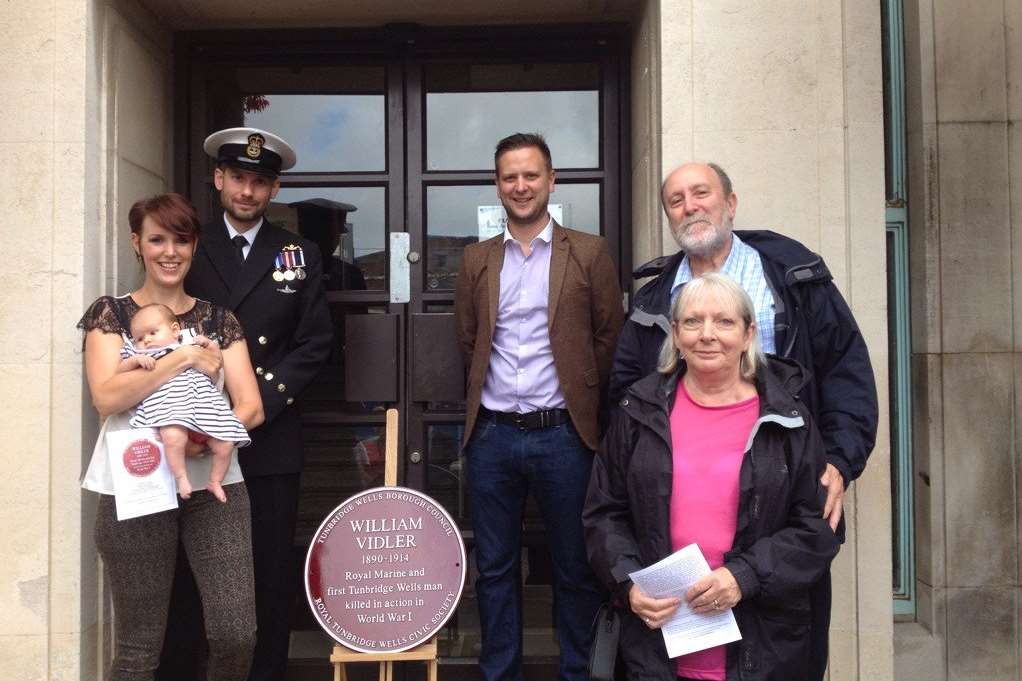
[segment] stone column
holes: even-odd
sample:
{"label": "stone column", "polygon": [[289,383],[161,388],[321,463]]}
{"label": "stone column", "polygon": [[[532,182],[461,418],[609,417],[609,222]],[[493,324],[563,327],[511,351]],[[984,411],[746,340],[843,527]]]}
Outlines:
{"label": "stone column", "polygon": [[5,397],[0,423],[0,499],[0,541],[4,556],[0,570],[0,655],[5,679],[78,678],[89,662],[80,655],[83,626],[80,594],[82,541],[81,496],[77,485],[82,445],[82,372],[79,336],[73,328],[81,313],[83,253],[90,204],[85,183],[87,159],[86,109],[89,2],[34,2],[14,0],[0,8],[0,28],[4,36],[0,50],[0,155],[4,160],[4,172],[0,176],[0,209],[5,217],[0,230],[0,252],[5,253],[0,342],[0,393]]}
{"label": "stone column", "polygon": [[1022,138],[1018,131],[1022,110],[1022,7],[1012,2],[953,2],[949,0],[905,0],[906,74],[913,325],[914,434],[917,626],[898,624],[899,679],[1012,680],[1020,674],[1018,616],[1020,601],[1019,550],[1019,442],[1022,405],[1022,259],[1018,255],[1022,213]]}
{"label": "stone column", "polygon": [[4,557],[0,571],[0,656],[5,680],[100,678],[109,654],[109,629],[104,627],[102,579],[91,535],[95,496],[81,491],[78,480],[92,450],[98,424],[83,378],[82,335],[75,327],[87,304],[100,294],[127,290],[139,275],[128,245],[126,211],[133,199],[169,187],[169,36],[133,1],[65,0],[43,3],[13,0],[0,8],[0,155],[6,162],[0,181],[0,205],[6,218],[0,228],[0,251],[6,254],[5,281],[0,298],[0,392],[7,406],[0,418],[0,500],[0,540]]}

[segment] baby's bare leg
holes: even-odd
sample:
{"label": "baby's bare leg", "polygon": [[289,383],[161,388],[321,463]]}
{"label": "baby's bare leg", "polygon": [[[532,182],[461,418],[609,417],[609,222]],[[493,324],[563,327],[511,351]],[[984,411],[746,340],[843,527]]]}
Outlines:
{"label": "baby's bare leg", "polygon": [[212,465],[207,488],[220,502],[227,503],[226,494],[222,487],[222,483],[230,464],[232,451],[234,447],[233,442],[211,438],[206,442],[212,453]]}
{"label": "baby's bare leg", "polygon": [[160,434],[164,447],[170,469],[176,481],[178,493],[184,499],[190,498],[192,488],[187,476],[185,464],[185,451],[188,430],[184,426],[172,425],[160,427]]}

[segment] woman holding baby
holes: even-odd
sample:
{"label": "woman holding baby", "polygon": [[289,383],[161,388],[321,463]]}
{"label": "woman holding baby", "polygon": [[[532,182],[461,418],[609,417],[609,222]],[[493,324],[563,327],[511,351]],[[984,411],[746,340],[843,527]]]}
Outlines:
{"label": "woman holding baby", "polygon": [[[256,630],[249,502],[237,459],[237,449],[216,438],[220,458],[207,454],[207,436],[184,424],[184,478],[178,481],[178,491],[193,490],[178,508],[124,520],[117,520],[112,477],[102,433],[82,485],[100,495],[95,530],[96,544],[108,572],[118,628],[111,680],[152,680],[163,642],[179,540],[186,550],[201,596],[210,651],[207,678],[211,681],[246,680]],[[181,195],[165,194],[135,202],[129,213],[132,246],[145,272],[141,287],[121,297],[102,296],[91,305],[78,325],[84,331],[85,369],[92,398],[106,429],[129,428],[139,405],[187,372],[202,374],[201,380],[217,384],[221,376],[230,404],[228,443],[244,443],[245,433],[263,421],[262,405],[240,323],[230,311],[187,295],[183,286],[197,243],[200,226],[193,206]],[[141,309],[160,311],[165,326],[184,337],[199,339],[194,343],[185,342],[155,358],[127,361],[129,344],[146,345],[141,318],[133,325],[133,319]],[[165,427],[151,418],[143,425]]]}

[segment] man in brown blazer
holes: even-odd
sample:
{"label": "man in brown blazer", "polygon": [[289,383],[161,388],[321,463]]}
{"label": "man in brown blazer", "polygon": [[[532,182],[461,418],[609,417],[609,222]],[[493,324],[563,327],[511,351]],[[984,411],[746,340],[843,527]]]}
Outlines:
{"label": "man in brown blazer", "polygon": [[516,134],[499,141],[495,154],[497,194],[509,217],[505,233],[466,248],[454,299],[459,339],[468,371],[465,448],[478,573],[476,587],[483,638],[479,664],[487,681],[522,681],[522,613],[520,589],[521,528],[527,496],[531,491],[542,514],[553,563],[561,681],[585,681],[591,624],[603,595],[586,559],[581,516],[592,460],[592,452],[598,445],[600,403],[607,386],[617,335],[623,322],[622,295],[604,238],[560,227],[546,211],[555,180],[549,148],[540,134]]}

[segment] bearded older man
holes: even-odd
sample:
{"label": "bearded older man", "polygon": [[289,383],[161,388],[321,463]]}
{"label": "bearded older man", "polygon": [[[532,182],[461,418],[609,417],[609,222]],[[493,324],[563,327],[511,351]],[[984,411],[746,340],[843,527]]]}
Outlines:
{"label": "bearded older man", "polygon": [[[628,320],[621,331],[610,380],[610,398],[616,402],[632,383],[655,370],[663,340],[670,335],[669,307],[686,282],[703,273],[720,271],[739,282],[752,299],[764,352],[794,359],[811,371],[812,379],[800,396],[814,416],[825,442],[827,465],[821,480],[827,494],[823,515],[843,541],[843,499],[845,488],[862,473],[875,441],[878,417],[876,387],[867,348],[855,321],[821,257],[794,240],[770,231],[732,231],[732,223],[739,200],[724,169],[713,163],[689,163],[672,170],[662,185],[661,200],[680,252],[648,262],[633,273],[635,279],[655,276],[636,293]],[[809,679],[821,680],[826,670],[831,591],[829,573],[811,593],[812,655]]]}

